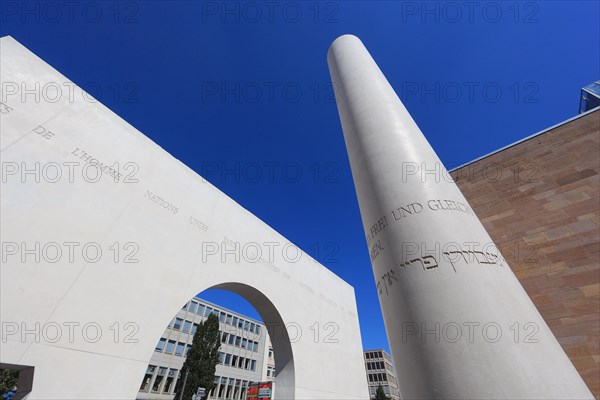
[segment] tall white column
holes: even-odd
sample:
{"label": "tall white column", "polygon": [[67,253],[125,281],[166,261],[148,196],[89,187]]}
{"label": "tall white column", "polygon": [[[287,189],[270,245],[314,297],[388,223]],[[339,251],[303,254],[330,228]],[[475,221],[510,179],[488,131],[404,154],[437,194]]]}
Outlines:
{"label": "tall white column", "polygon": [[592,395],[539,313],[466,200],[360,40],[352,35],[344,35],[333,42],[328,53],[329,68],[336,93],[337,102],[388,338],[397,372],[402,399],[593,399]]}

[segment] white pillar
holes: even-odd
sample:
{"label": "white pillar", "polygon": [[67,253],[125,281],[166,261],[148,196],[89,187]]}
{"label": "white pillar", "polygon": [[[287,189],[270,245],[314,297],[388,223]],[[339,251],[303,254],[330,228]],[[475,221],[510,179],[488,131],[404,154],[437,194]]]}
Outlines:
{"label": "white pillar", "polygon": [[337,102],[387,333],[397,373],[402,399],[593,399],[592,395],[506,262],[493,245],[491,239],[429,144],[360,40],[352,35],[343,35],[331,45],[328,55],[329,68],[336,93]]}

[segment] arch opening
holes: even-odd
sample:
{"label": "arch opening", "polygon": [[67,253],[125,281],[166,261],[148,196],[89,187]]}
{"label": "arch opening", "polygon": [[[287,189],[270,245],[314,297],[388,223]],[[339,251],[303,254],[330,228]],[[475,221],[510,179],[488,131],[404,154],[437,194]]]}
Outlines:
{"label": "arch opening", "polygon": [[[220,359],[215,376],[215,388],[207,395],[206,399],[246,399],[249,382],[256,383],[265,381],[266,363],[269,358],[269,342],[275,363],[273,371],[270,366],[266,380],[274,379],[272,399],[295,399],[295,368],[291,341],[283,318],[273,303],[264,293],[252,286],[238,282],[225,282],[208,287],[190,299],[170,316],[170,320],[165,323],[152,356],[149,360],[148,368],[142,380],[137,398],[141,400],[160,398],[156,395],[173,396],[177,379],[184,379],[182,366],[198,323],[205,320],[211,313],[215,313],[219,319],[219,327],[221,338]],[[224,302],[207,300],[203,295],[213,290],[233,293],[249,304],[260,317],[255,319]],[[249,375],[259,378],[249,380]],[[179,395],[175,395],[174,400],[178,400]]]}

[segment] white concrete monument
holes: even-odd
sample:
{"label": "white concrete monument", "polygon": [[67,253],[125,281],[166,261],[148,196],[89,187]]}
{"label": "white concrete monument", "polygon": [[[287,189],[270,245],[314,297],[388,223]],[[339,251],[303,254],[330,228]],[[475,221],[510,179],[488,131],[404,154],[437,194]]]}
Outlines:
{"label": "white concrete monument", "polygon": [[364,399],[368,397],[355,299],[353,288],[303,252],[86,93],[10,37],[0,39],[2,99],[0,104],[2,173],[1,210],[2,265],[0,272],[0,315],[2,326],[0,363],[23,369],[33,376],[33,387],[28,399],[134,399],[158,340],[175,313],[196,294],[208,288],[224,288],[242,295],[256,307],[270,331],[277,369],[275,399]]}
{"label": "white concrete monument", "polygon": [[402,399],[593,399],[592,395],[476,216],[386,79],[359,39],[349,34],[335,40],[328,53],[328,61],[337,101],[388,338],[396,368]]}

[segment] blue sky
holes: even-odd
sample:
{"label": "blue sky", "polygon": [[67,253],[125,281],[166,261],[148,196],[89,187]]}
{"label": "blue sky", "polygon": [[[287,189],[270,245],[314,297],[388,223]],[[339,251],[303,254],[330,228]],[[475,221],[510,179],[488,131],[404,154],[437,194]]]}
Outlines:
{"label": "blue sky", "polygon": [[[481,2],[469,7],[470,2],[372,1],[288,1],[276,2],[146,1],[0,2],[0,34],[11,35],[149,137],[355,287],[364,348],[388,347],[336,106],[332,98],[326,55],[329,44],[340,34],[351,33],[361,38],[447,167],[462,164],[577,114],[580,88],[600,78],[600,5],[599,1]],[[256,316],[243,301],[216,291],[205,295],[207,299]],[[237,174],[222,174],[238,168]]]}

